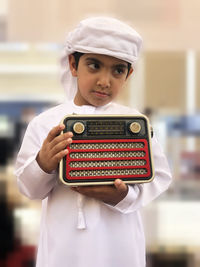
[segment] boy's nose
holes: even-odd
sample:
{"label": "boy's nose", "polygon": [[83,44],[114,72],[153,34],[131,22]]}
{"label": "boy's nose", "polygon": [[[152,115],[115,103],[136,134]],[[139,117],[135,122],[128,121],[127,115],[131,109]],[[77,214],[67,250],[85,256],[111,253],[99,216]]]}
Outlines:
{"label": "boy's nose", "polygon": [[101,75],[98,77],[97,83],[97,87],[98,86],[102,88],[110,88],[111,84],[110,77],[109,73],[105,73]]}

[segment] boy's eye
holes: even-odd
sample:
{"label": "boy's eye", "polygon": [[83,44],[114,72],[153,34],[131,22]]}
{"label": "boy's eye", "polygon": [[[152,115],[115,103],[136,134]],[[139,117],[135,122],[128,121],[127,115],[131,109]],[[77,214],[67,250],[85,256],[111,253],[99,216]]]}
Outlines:
{"label": "boy's eye", "polygon": [[114,73],[118,75],[126,73],[125,72],[125,68],[123,68],[119,67],[115,69],[114,72]]}
{"label": "boy's eye", "polygon": [[89,63],[88,65],[90,69],[96,70],[100,68],[98,67],[100,67],[98,63]]}

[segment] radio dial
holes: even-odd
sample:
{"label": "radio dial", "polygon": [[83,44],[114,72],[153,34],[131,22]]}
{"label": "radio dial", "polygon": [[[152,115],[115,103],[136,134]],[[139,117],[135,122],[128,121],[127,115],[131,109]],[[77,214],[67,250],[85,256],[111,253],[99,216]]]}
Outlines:
{"label": "radio dial", "polygon": [[83,133],[85,129],[85,125],[81,122],[78,122],[74,123],[73,127],[73,131],[77,134],[82,134]]}
{"label": "radio dial", "polygon": [[131,126],[129,127],[131,132],[135,134],[140,132],[141,128],[141,125],[137,122],[133,122],[129,125]]}

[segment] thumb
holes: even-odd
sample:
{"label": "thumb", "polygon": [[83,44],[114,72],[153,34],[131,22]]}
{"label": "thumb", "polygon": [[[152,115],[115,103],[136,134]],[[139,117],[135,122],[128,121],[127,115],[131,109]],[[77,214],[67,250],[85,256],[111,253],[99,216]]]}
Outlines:
{"label": "thumb", "polygon": [[122,180],[118,179],[117,178],[114,182],[114,185],[119,192],[127,192],[128,191],[128,187],[127,186]]}

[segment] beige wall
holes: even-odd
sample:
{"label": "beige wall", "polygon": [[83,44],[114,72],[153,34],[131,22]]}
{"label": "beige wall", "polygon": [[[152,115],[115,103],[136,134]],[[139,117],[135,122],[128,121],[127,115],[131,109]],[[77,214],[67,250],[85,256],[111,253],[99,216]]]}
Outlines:
{"label": "beige wall", "polygon": [[155,0],[148,1],[144,0],[125,0],[121,1],[117,0],[109,0],[93,1],[87,0],[83,1],[65,0],[8,0],[8,12],[7,16],[8,20],[8,39],[11,41],[27,41],[63,41],[64,33],[82,18],[90,14],[112,14],[116,15],[120,18],[133,24],[137,30],[141,33],[145,41],[145,50],[169,50],[186,49],[190,48],[199,49],[200,45],[200,39],[198,35],[199,31],[200,19],[199,13],[200,7],[200,0],[169,0],[165,1]]}
{"label": "beige wall", "polygon": [[13,0],[9,0],[8,27],[8,39],[11,41],[38,41],[63,42],[65,33],[75,25],[77,24],[79,20],[86,16],[88,14],[98,13],[98,12],[102,13],[106,10],[109,10],[110,1],[101,0],[100,4],[94,1],[51,0],[19,0],[17,1]]}
{"label": "beige wall", "polygon": [[146,92],[144,96],[145,100],[144,101],[146,107],[170,110],[170,108],[172,112],[180,113],[185,111],[185,107],[186,99],[185,101],[186,93],[186,57],[185,53],[181,52],[150,52],[146,54],[145,61],[145,86]]}

